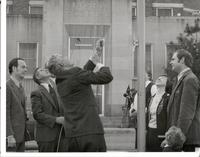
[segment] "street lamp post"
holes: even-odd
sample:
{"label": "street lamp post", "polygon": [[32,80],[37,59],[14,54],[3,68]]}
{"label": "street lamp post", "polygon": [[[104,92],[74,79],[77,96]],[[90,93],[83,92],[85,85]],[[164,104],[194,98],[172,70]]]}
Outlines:
{"label": "street lamp post", "polygon": [[146,131],[145,124],[145,101],[145,0],[137,0],[137,24],[139,47],[138,60],[139,60],[138,64],[139,70],[138,69],[139,85],[139,92],[138,97],[139,95],[138,104],[138,124],[137,138],[138,144],[137,148],[139,152],[144,152],[145,150],[146,136],[145,129]]}

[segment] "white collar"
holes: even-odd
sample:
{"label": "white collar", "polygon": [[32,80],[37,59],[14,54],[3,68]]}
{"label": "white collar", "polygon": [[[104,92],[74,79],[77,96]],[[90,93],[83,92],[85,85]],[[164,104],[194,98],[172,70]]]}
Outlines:
{"label": "white collar", "polygon": [[146,88],[149,84],[150,83],[152,82],[150,80],[146,80],[148,81],[145,81],[145,86]]}
{"label": "white collar", "polygon": [[20,86],[21,82],[16,79],[15,77],[11,76],[10,75],[11,80],[15,83],[16,86],[20,88]]}
{"label": "white collar", "polygon": [[42,86],[49,92],[49,84],[44,82],[44,83],[39,84]]}

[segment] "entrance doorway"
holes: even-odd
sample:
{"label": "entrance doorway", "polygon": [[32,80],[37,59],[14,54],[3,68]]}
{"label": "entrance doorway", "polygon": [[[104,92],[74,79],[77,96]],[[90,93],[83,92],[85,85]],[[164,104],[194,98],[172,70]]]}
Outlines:
{"label": "entrance doorway", "polygon": [[[95,51],[95,45],[96,41],[100,39],[100,37],[69,37],[68,42],[68,58],[73,61],[73,63],[77,66],[82,67],[85,65],[89,58]],[[98,112],[100,116],[104,116],[104,85],[92,85],[92,87],[96,100],[98,107]],[[103,54],[100,62],[104,64],[105,52],[105,41],[104,43]],[[93,70],[96,71],[96,69]]]}

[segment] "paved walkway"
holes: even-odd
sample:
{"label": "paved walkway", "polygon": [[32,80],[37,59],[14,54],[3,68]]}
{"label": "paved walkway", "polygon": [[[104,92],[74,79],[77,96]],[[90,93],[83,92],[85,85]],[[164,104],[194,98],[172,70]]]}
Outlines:
{"label": "paved walkway", "polygon": [[[111,151],[111,152],[114,151],[131,152],[135,152],[135,129],[131,128],[104,128],[105,134],[105,138],[108,152]],[[34,141],[28,141],[30,142],[26,142],[27,153],[28,152],[37,152],[37,143]]]}

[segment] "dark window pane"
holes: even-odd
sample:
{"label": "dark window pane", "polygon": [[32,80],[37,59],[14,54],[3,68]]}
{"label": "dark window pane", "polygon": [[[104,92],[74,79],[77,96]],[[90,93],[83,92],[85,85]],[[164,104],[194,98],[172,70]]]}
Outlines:
{"label": "dark window pane", "polygon": [[30,75],[32,75],[33,72],[36,67],[37,50],[37,44],[35,43],[19,43],[19,57],[24,58],[28,68],[27,74]]}
{"label": "dark window pane", "polygon": [[38,14],[42,15],[43,13],[43,7],[39,6],[31,6],[30,9],[30,14]]}
{"label": "dark window pane", "polygon": [[172,16],[171,13],[171,9],[158,9],[158,16]]}

